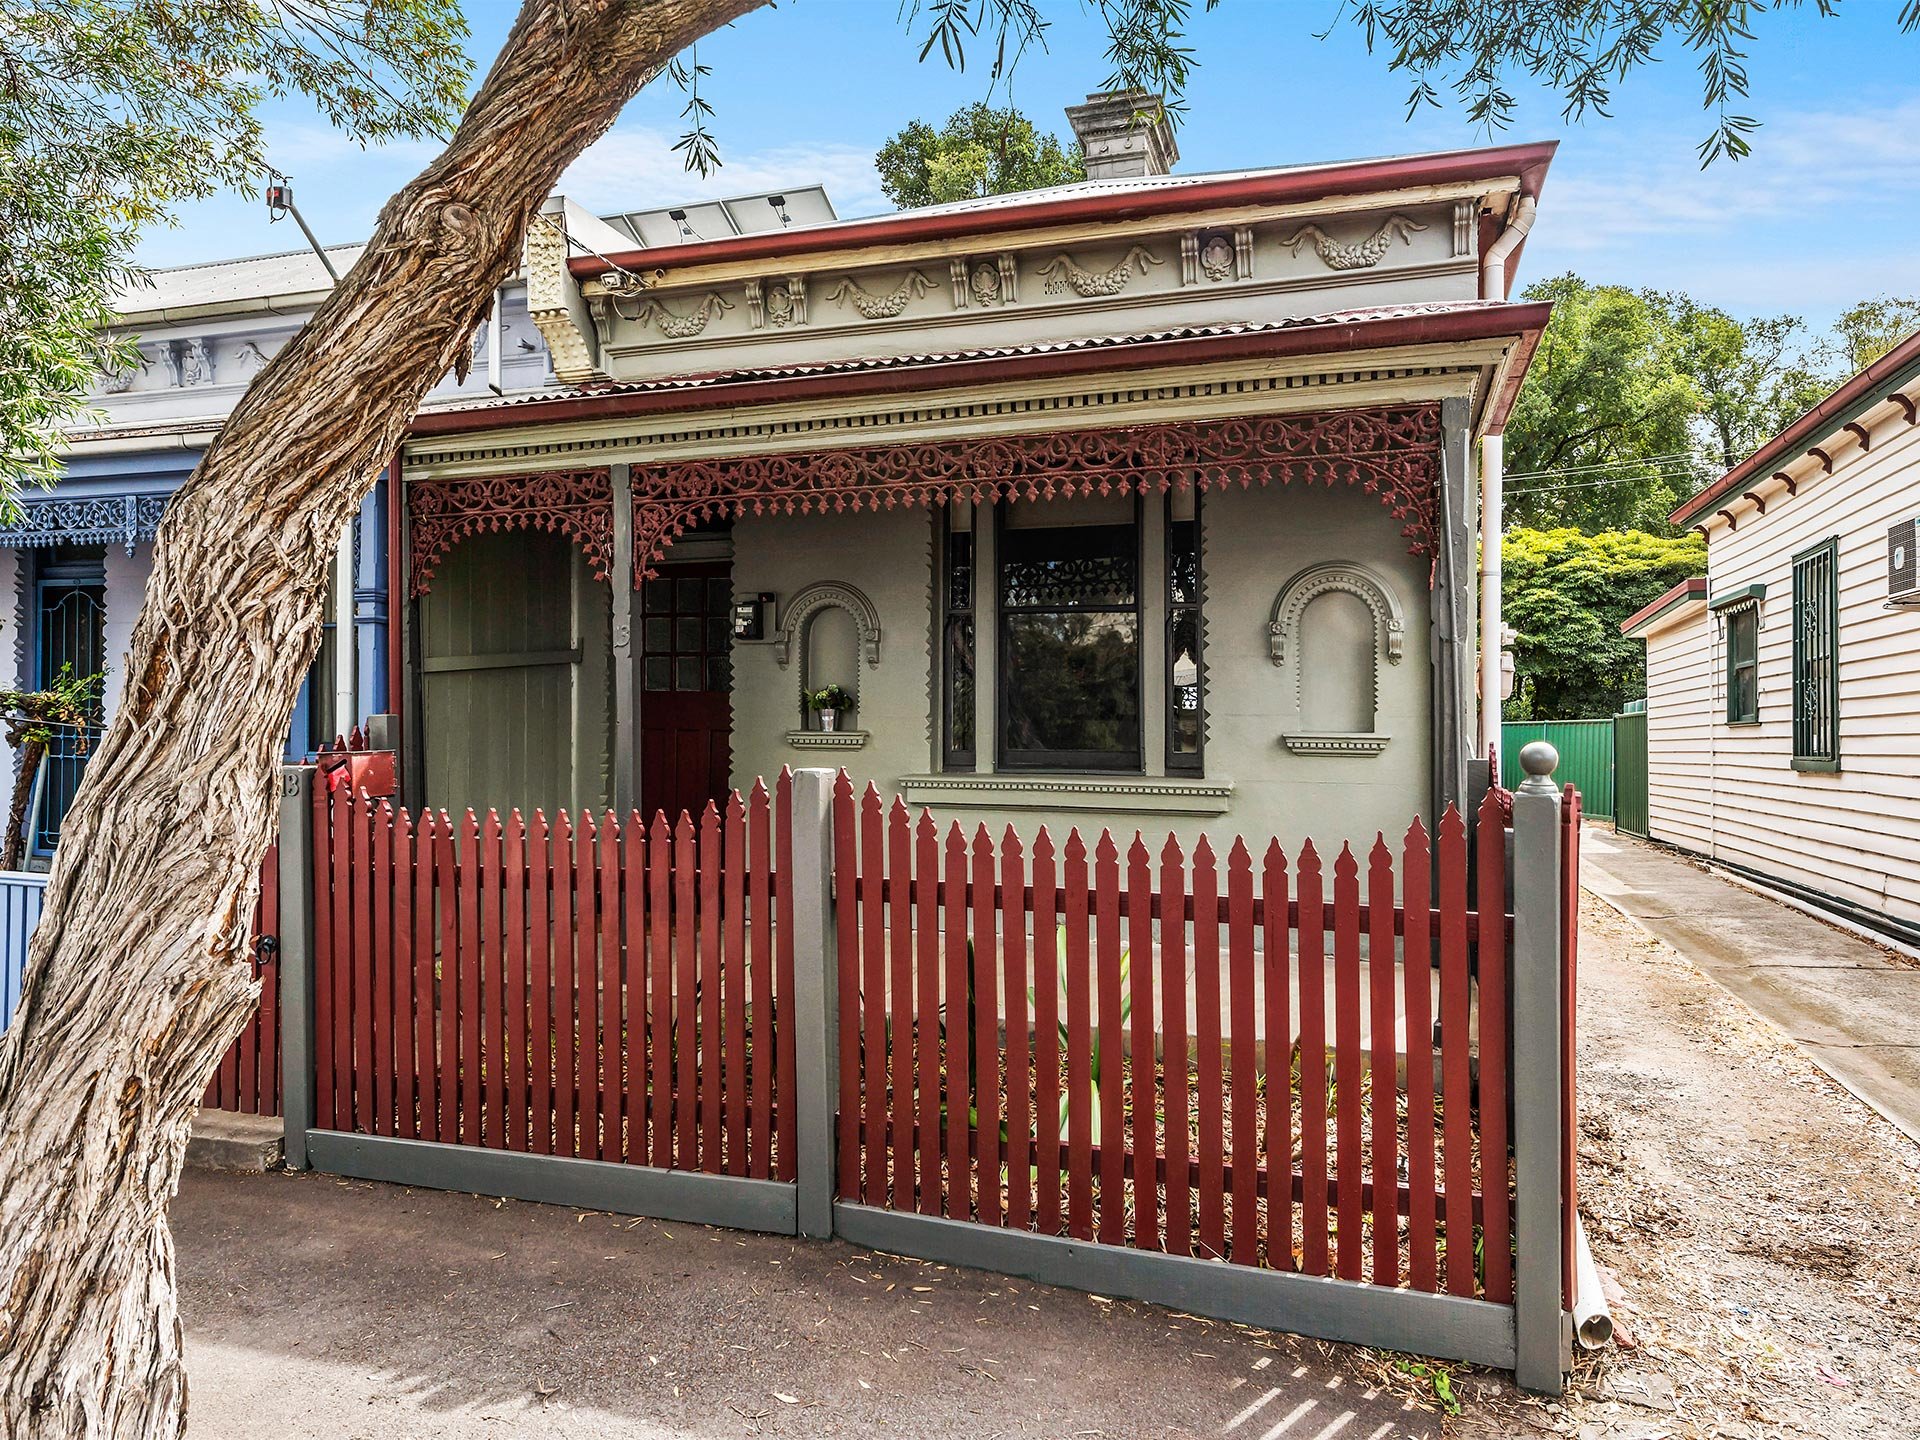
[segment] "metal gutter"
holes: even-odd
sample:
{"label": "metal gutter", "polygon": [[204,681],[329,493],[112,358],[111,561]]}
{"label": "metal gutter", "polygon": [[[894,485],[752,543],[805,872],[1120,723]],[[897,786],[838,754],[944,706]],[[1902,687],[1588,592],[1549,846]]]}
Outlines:
{"label": "metal gutter", "polygon": [[1920,375],[1920,332],[1916,332],[1879,360],[1866,367],[1740,463],[1670,513],[1670,522],[1685,526],[1714,508],[1719,502],[1783,464],[1791,463],[1825,436],[1873,406],[1898,397],[1911,423],[1915,418],[1915,398],[1897,394],[1902,386]]}

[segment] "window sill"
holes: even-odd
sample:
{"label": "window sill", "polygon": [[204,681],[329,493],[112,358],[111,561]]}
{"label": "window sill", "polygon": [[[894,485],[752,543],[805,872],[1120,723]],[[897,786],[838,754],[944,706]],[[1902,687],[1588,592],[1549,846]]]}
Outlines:
{"label": "window sill", "polygon": [[909,804],[998,809],[1116,811],[1168,814],[1218,815],[1230,809],[1235,788],[1230,780],[1202,780],[1193,777],[1031,773],[927,775],[901,776],[902,791]]}
{"label": "window sill", "polygon": [[785,744],[797,749],[846,750],[862,748],[867,742],[870,733],[863,730],[838,730],[830,732],[818,730],[798,729],[786,731]]}
{"label": "window sill", "polygon": [[1758,718],[1744,719],[1737,719],[1729,718],[1722,722],[1727,728],[1754,728],[1760,726],[1762,722]]}
{"label": "window sill", "polygon": [[1791,761],[1791,768],[1795,771],[1803,773],[1838,773],[1841,768],[1839,758],[1794,756]]}
{"label": "window sill", "polygon": [[1374,733],[1345,733],[1300,732],[1283,734],[1281,738],[1287,749],[1297,754],[1370,758],[1381,753],[1391,740],[1389,735]]}

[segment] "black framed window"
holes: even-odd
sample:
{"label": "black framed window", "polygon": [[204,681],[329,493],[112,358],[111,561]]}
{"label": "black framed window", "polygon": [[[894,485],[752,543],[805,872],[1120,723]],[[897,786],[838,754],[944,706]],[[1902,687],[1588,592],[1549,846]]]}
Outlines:
{"label": "black framed window", "polygon": [[942,766],[949,770],[973,770],[976,762],[975,729],[975,554],[972,508],[948,511],[944,532],[942,639]]}
{"label": "black framed window", "polygon": [[1833,771],[1839,769],[1837,637],[1837,540],[1836,536],[1793,557],[1793,626],[1792,649],[1793,704],[1793,768],[1804,771]]}
{"label": "black framed window", "polygon": [[1726,668],[1727,722],[1732,723],[1753,723],[1758,721],[1758,647],[1759,607],[1748,604],[1726,614]]}
{"label": "black framed window", "polygon": [[1196,489],[1166,496],[1166,768],[1171,772],[1199,772],[1203,765],[1205,668],[1203,655],[1200,496]]}
{"label": "black framed window", "polygon": [[[999,762],[1007,769],[1141,769],[1140,568],[1138,501],[1086,506],[1069,501],[1034,505],[1013,524],[1003,509],[996,536],[999,610]],[[1087,523],[1057,523],[1084,516]]]}

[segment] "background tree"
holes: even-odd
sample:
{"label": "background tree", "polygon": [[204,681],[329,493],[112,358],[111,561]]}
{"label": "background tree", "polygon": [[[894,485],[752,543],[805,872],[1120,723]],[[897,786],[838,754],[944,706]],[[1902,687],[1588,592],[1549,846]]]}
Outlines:
{"label": "background tree", "polygon": [[1920,299],[1881,297],[1857,303],[1842,312],[1817,350],[1818,357],[1825,361],[1833,378],[1828,390],[1875,362],[1920,327]]}
{"label": "background tree", "polygon": [[912,208],[1059,185],[1086,179],[1085,165],[1077,144],[1042,132],[1017,109],[977,102],[953,113],[939,130],[917,119],[886,141],[874,159],[884,192],[900,208]]}
{"label": "background tree", "polygon": [[1615,714],[1625,702],[1645,694],[1644,647],[1620,634],[1620,623],[1681,580],[1706,573],[1705,542],[1692,532],[1675,538],[1628,530],[1589,535],[1570,528],[1549,530],[1513,529],[1503,537],[1503,615],[1519,636],[1515,646],[1515,689],[1503,712],[1513,720],[1583,718]]}
{"label": "background tree", "polygon": [[1570,274],[1534,284],[1523,293],[1528,301],[1550,301],[1556,306],[1509,420],[1507,516],[1513,525],[1572,525],[1584,529],[1641,528],[1664,531],[1668,512],[1695,486],[1691,422],[1702,406],[1698,385],[1679,367],[1680,352],[1662,309],[1645,294],[1617,286],[1591,285]]}
{"label": "background tree", "polygon": [[1696,450],[1706,477],[1732,467],[1834,387],[1809,365],[1809,329],[1799,317],[1786,315],[1738,321],[1722,310],[1699,304],[1681,292],[1660,295],[1653,303],[1671,332],[1676,368],[1691,380],[1699,396],[1695,428]]}
{"label": "background tree", "polygon": [[100,373],[132,362],[131,340],[112,333],[114,295],[139,280],[131,258],[141,228],[169,220],[174,205],[228,187],[252,194],[267,172],[266,142],[256,112],[268,96],[304,95],[347,134],[364,143],[428,135],[459,112],[469,70],[457,0],[34,0],[0,7],[0,353],[0,507],[27,481],[52,482],[61,431],[86,414],[85,396]]}

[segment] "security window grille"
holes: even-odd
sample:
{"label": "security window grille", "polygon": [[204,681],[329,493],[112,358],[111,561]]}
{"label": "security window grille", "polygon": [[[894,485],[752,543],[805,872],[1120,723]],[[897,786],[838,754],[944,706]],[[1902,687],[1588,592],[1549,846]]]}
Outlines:
{"label": "security window grille", "polygon": [[1166,764],[1169,771],[1199,772],[1203,766],[1204,702],[1204,666],[1202,654],[1202,585],[1199,510],[1200,497],[1197,491],[1185,496],[1167,495],[1167,617]]}
{"label": "security window grille", "polygon": [[[46,554],[39,564],[36,579],[34,669],[35,687],[44,689],[65,676],[81,679],[100,674],[104,668],[104,550],[99,547],[62,547]],[[31,836],[34,850],[49,853],[57,845],[63,820],[80,785],[90,753],[101,732],[95,727],[83,733],[62,725],[54,729],[46,749],[42,785]]]}
{"label": "security window grille", "polygon": [[1138,507],[1126,523],[1009,526],[1003,509],[998,537],[1000,761],[1008,769],[1138,770],[1141,766],[1140,567]]}
{"label": "security window grille", "polygon": [[1837,539],[1831,539],[1793,558],[1793,767],[1802,770],[1835,770],[1839,768],[1837,641]]}
{"label": "security window grille", "polygon": [[1757,606],[1745,605],[1728,613],[1726,619],[1727,685],[1727,722],[1732,723],[1751,723],[1758,720],[1758,642],[1759,612]]}

